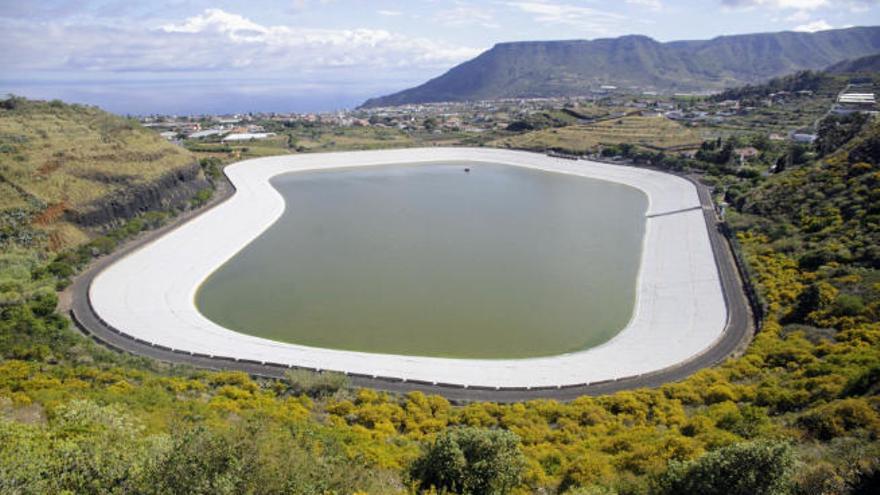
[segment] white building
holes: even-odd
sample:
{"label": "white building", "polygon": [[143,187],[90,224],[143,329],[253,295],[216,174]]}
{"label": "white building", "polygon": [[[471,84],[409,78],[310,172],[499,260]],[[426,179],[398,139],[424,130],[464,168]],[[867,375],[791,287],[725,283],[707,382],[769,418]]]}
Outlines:
{"label": "white building", "polygon": [[221,140],[225,142],[232,141],[243,141],[258,140],[265,139],[269,137],[275,136],[275,133],[234,133],[226,136]]}
{"label": "white building", "polygon": [[197,139],[209,137],[223,134],[229,131],[225,131],[220,129],[208,129],[210,130],[205,130],[192,133],[188,135],[188,139]]}
{"label": "white building", "polygon": [[875,94],[873,93],[848,93],[842,94],[838,97],[838,103],[853,104],[857,104],[872,105],[876,103]]}

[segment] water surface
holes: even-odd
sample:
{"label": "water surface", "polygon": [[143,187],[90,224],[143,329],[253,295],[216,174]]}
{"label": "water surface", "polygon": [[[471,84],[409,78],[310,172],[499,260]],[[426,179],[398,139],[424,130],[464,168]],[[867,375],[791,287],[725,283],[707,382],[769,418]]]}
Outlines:
{"label": "water surface", "polygon": [[277,222],[207,279],[197,293],[197,306],[206,317],[229,329],[275,340],[318,347],[384,353],[471,358],[513,358],[552,355],[584,349],[607,341],[627,324],[633,311],[647,199],[641,191],[614,183],[495,164],[455,162],[292,173],[275,177],[270,183],[285,197],[286,211]]}

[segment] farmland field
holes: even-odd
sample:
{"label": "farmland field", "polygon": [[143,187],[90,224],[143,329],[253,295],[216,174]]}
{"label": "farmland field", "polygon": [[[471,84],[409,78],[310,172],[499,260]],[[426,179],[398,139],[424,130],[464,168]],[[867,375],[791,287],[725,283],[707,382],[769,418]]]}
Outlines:
{"label": "farmland field", "polygon": [[600,146],[625,143],[653,148],[696,147],[701,143],[702,137],[698,131],[662,117],[646,116],[628,116],[617,119],[605,120],[593,123],[573,125],[559,128],[551,128],[499,139],[491,142],[493,146],[535,150],[557,149],[579,154],[597,151]]}

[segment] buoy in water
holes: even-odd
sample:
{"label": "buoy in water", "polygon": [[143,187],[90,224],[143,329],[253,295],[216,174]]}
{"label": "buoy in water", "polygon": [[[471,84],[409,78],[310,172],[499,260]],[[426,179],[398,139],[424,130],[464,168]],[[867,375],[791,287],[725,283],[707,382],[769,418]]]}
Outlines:
{"label": "buoy in water", "polygon": [[468,173],[470,172],[470,168],[464,168],[464,170],[467,174]]}

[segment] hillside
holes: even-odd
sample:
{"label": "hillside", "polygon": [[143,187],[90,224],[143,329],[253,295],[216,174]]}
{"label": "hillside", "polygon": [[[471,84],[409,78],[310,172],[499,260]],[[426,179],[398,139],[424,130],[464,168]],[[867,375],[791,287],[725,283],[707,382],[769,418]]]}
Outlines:
{"label": "hillside", "polygon": [[366,101],[362,107],[377,107],[429,102],[497,99],[501,98],[582,95],[604,83],[624,87],[634,86],[662,90],[699,90],[723,88],[755,82],[805,69],[821,69],[844,60],[880,52],[880,27],[858,27],[814,33],[783,32],[719,37],[705,41],[682,41],[662,43],[644,36],[626,36],[612,39],[503,43],[417,87]]}
{"label": "hillside", "polygon": [[835,64],[827,68],[826,72],[834,74],[842,74],[863,73],[880,72],[880,53],[846,61]]}
{"label": "hillside", "polygon": [[86,242],[95,229],[115,225],[146,210],[185,205],[199,191],[209,186],[195,157],[187,151],[171,144],[134,121],[112,115],[94,107],[66,104],[59,101],[43,102],[13,97],[0,102],[0,241],[0,246],[14,245],[42,250],[57,251]]}
{"label": "hillside", "polygon": [[[454,405],[442,397],[415,392],[401,396],[350,387],[344,376],[291,370],[286,380],[255,378],[242,373],[197,370],[111,352],[76,331],[66,316],[56,312],[57,291],[91,259],[144,228],[145,214],[84,245],[45,259],[24,246],[30,222],[4,225],[5,241],[0,263],[0,493],[201,493],[335,493],[416,494],[434,484],[444,493],[584,494],[629,495],[699,493],[875,494],[880,481],[880,262],[878,220],[880,165],[880,124],[863,117],[830,117],[822,123],[816,149],[767,142],[761,134],[704,142],[692,160],[631,149],[638,162],[700,173],[730,205],[727,215],[766,309],[762,328],[744,354],[676,383],[562,403],[543,399],[520,404],[477,403]],[[17,183],[2,183],[7,208],[27,208],[39,192],[52,200],[52,190],[21,181],[35,192],[25,198]],[[743,169],[729,151],[749,139],[763,150],[759,160]],[[62,106],[68,118],[34,103],[35,122],[50,118],[82,120],[82,108]],[[635,140],[652,136],[638,120],[622,125]],[[70,148],[45,128],[46,154]],[[96,120],[123,121],[94,112]],[[113,135],[142,134],[137,127]]]}
{"label": "hillside", "polygon": [[[844,117],[828,117],[820,128],[820,138],[815,145],[819,155],[828,150],[820,163],[811,167],[798,167],[773,176],[759,187],[734,200],[741,212],[753,219],[760,218],[760,224],[770,240],[784,242],[791,253],[796,255],[799,265],[809,269],[815,269],[832,263],[857,267],[873,272],[871,280],[880,275],[880,257],[880,191],[877,187],[880,180],[880,123],[857,115]],[[793,227],[783,231],[768,225]]]}

